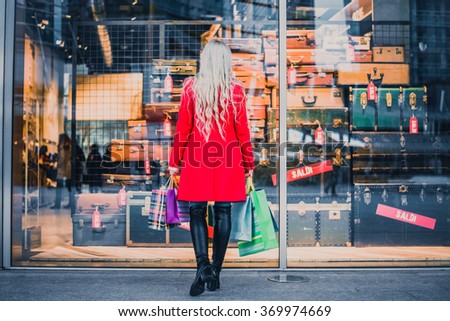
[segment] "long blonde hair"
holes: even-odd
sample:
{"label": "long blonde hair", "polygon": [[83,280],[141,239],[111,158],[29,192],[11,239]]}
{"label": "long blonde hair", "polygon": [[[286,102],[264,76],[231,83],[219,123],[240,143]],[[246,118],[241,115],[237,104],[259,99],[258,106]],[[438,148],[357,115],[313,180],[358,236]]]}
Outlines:
{"label": "long blonde hair", "polygon": [[[208,141],[213,124],[216,124],[222,138],[225,140],[224,127],[228,118],[229,108],[226,108],[230,102],[233,107],[233,112],[236,116],[236,110],[232,95],[235,87],[239,82],[232,74],[232,58],[231,51],[227,45],[218,39],[211,39],[205,46],[201,55],[200,62],[200,69],[198,73],[194,78],[194,82],[193,87],[195,95],[196,105],[196,117],[195,119],[196,125],[207,141]],[[222,105],[222,111],[218,108]]]}

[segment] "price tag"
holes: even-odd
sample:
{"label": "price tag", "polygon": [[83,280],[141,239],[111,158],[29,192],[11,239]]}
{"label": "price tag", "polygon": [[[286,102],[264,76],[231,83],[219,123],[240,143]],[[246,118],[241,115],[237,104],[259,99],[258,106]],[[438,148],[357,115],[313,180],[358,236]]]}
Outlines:
{"label": "price tag", "polygon": [[410,124],[409,129],[411,134],[417,134],[419,131],[419,126],[418,119],[413,115],[410,119]]}
{"label": "price tag", "polygon": [[372,82],[368,85],[367,89],[368,95],[368,100],[371,101],[376,101],[377,99],[377,87]]}
{"label": "price tag", "polygon": [[288,85],[295,85],[297,82],[297,72],[295,68],[291,65],[288,70]]}
{"label": "price tag", "polygon": [[321,127],[318,127],[315,131],[315,144],[320,145],[324,145],[325,143],[325,137],[324,132]]}
{"label": "price tag", "polygon": [[167,119],[163,122],[163,126],[164,136],[169,137],[173,136],[172,135],[172,130],[171,123],[169,119]]}

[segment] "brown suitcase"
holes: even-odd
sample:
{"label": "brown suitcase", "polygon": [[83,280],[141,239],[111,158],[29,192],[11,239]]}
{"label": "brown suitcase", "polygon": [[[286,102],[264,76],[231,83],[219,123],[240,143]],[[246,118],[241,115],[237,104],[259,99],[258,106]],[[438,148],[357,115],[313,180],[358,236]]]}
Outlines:
{"label": "brown suitcase", "polygon": [[246,70],[245,71],[241,70],[237,72],[234,70],[236,76],[238,80],[240,80],[243,84],[245,89],[264,89],[266,86],[265,72],[254,72]]}
{"label": "brown suitcase", "polygon": [[264,52],[267,52],[267,49],[277,49],[279,45],[279,41],[277,35],[277,31],[275,30],[263,30],[261,33],[263,41],[263,44]]}
{"label": "brown suitcase", "polygon": [[259,140],[265,139],[264,138],[264,128],[260,128],[255,126],[251,126],[250,129],[250,136],[252,140],[258,139]]}
{"label": "brown suitcase", "polygon": [[376,85],[409,85],[410,80],[409,73],[409,65],[407,64],[372,63],[340,63],[336,65],[337,73],[337,85],[368,85],[370,77]]}
{"label": "brown suitcase", "polygon": [[234,53],[232,57],[232,66],[233,70],[238,70],[241,68],[245,69],[249,69],[251,71],[257,71],[255,72],[261,71],[265,68],[263,63],[264,59],[264,54],[260,54]]}
{"label": "brown suitcase", "polygon": [[287,89],[287,107],[344,107],[344,102],[342,89],[338,88],[327,88],[305,87],[297,87],[299,88]]}
{"label": "brown suitcase", "polygon": [[146,121],[151,123],[154,122],[161,122],[167,119],[167,115],[168,115],[174,118],[178,112],[179,108],[179,104],[175,103],[154,103],[150,104],[143,104],[143,117]]}
{"label": "brown suitcase", "polygon": [[147,139],[148,135],[147,125],[145,120],[130,120],[129,122],[128,120],[129,135],[129,139],[132,140],[140,140]]}
{"label": "brown suitcase", "polygon": [[375,47],[374,45],[373,50],[373,61],[376,62],[393,62],[404,63],[405,61],[405,56],[404,47],[398,46],[392,46]]}
{"label": "brown suitcase", "polygon": [[296,68],[297,72],[297,81],[296,85],[305,86],[332,86],[334,83],[334,65],[316,66],[306,66],[302,65],[302,66]]}
{"label": "brown suitcase", "polygon": [[222,38],[221,40],[227,44],[233,53],[237,52],[242,53],[251,53],[255,54],[263,52],[262,51],[262,42],[261,38]]}
{"label": "brown suitcase", "polygon": [[248,119],[258,119],[256,120],[262,119],[266,119],[266,106],[262,105],[263,106],[253,105],[249,105],[251,106],[247,106],[247,115]]}
{"label": "brown suitcase", "polygon": [[369,51],[355,51],[354,56],[351,62],[362,63],[369,63],[373,61],[373,54],[372,50],[367,50]]}
{"label": "brown suitcase", "polygon": [[270,98],[271,98],[269,94],[262,93],[262,94],[258,96],[248,95],[247,98],[247,106],[262,105],[270,105]]}
{"label": "brown suitcase", "polygon": [[181,96],[182,88],[175,88],[170,92],[165,92],[163,88],[151,88],[151,103],[179,103],[181,100]]}
{"label": "brown suitcase", "polygon": [[145,161],[145,154],[147,154],[150,160],[152,159],[153,153],[153,148],[152,144],[148,141],[144,140],[122,140],[113,139],[111,142],[111,159],[113,162],[134,161]]}
{"label": "brown suitcase", "polygon": [[120,209],[118,205],[118,193],[84,193],[75,195],[75,203],[76,205],[75,210],[77,214],[92,214],[95,210],[98,205],[101,214],[117,214],[126,209]]}
{"label": "brown suitcase", "polygon": [[256,119],[258,120],[251,119],[249,122],[250,127],[255,127],[264,128],[265,124],[265,119]]}
{"label": "brown suitcase", "polygon": [[[315,38],[315,30],[287,30],[287,37],[286,41],[287,49],[311,49],[316,47]],[[273,30],[266,30],[262,31],[263,41],[263,46],[265,49],[270,48],[274,49],[278,48],[277,31]]]}
{"label": "brown suitcase", "polygon": [[189,75],[195,75],[197,72],[197,60],[173,60],[157,59],[153,59],[151,66],[151,73],[154,75],[163,75],[167,74],[168,69],[170,74]]}

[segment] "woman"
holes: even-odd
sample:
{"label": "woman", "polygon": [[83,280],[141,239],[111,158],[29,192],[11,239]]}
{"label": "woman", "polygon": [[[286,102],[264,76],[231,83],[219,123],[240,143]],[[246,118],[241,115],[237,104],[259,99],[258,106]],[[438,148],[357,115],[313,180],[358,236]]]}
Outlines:
{"label": "woman", "polygon": [[59,209],[61,205],[61,197],[62,189],[64,186],[64,178],[65,180],[65,185],[69,192],[69,203],[63,207],[66,208],[70,208],[72,203],[71,200],[71,141],[68,135],[64,133],[59,135],[58,146],[57,176],[57,186],[54,206],[50,207],[53,209]]}
{"label": "woman", "polygon": [[[254,161],[246,110],[246,98],[243,86],[232,74],[231,65],[232,59],[231,52],[227,45],[215,38],[206,44],[201,56],[199,73],[185,81],[184,85],[173,147],[169,163],[171,175],[177,174],[181,166],[180,184],[178,191],[178,200],[190,201],[190,228],[197,266],[197,272],[189,294],[195,296],[204,292],[205,282],[210,291],[220,288],[219,276],[229,240],[231,225],[231,202],[246,201],[245,177],[253,175]],[[208,201],[214,201],[214,231],[212,264],[210,264],[208,253],[208,240],[206,214]]]}
{"label": "woman", "polygon": [[98,193],[100,189],[101,185],[101,178],[102,170],[101,165],[102,161],[102,157],[99,151],[99,147],[96,143],[90,146],[90,152],[87,159],[86,163],[87,175],[87,180],[86,182],[89,186],[89,193]]}

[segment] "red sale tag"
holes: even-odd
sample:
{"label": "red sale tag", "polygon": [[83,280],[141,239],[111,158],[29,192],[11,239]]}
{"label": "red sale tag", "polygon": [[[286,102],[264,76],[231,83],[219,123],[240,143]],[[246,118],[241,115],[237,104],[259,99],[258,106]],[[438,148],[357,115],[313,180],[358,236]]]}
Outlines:
{"label": "red sale tag", "polygon": [[[287,171],[287,182],[290,182],[303,179],[333,170],[333,168],[331,160],[325,161],[306,166],[303,166]],[[277,176],[275,173],[272,177],[273,186],[276,186]]]}
{"label": "red sale tag", "polygon": [[325,137],[324,132],[321,127],[318,127],[315,131],[315,144],[320,145],[324,145],[325,143]]}
{"label": "red sale tag", "polygon": [[297,73],[296,68],[291,65],[288,70],[288,85],[295,85],[297,82],[297,77],[296,79]]}
{"label": "red sale tag", "polygon": [[418,119],[414,116],[413,115],[410,119],[410,127],[409,127],[411,135],[412,134],[417,134],[419,132],[419,128]]}
{"label": "red sale tag", "polygon": [[163,123],[164,136],[169,137],[173,136],[172,135],[172,132],[171,123],[169,119],[166,119]]}
{"label": "red sale tag", "polygon": [[377,88],[373,82],[372,82],[368,85],[367,89],[368,95],[368,100],[371,101],[376,101],[377,99]]}
{"label": "red sale tag", "polygon": [[400,209],[380,204],[379,203],[376,210],[376,214],[385,217],[400,221],[414,225],[420,226],[429,229],[434,230],[436,222],[436,219],[410,212]]}

